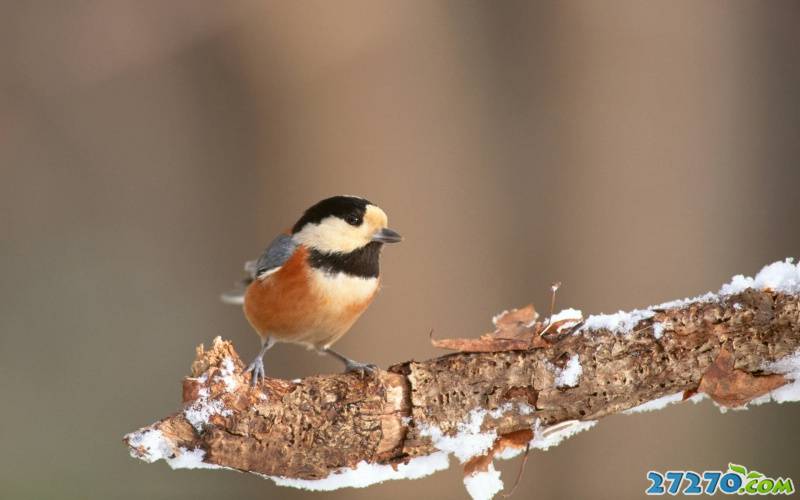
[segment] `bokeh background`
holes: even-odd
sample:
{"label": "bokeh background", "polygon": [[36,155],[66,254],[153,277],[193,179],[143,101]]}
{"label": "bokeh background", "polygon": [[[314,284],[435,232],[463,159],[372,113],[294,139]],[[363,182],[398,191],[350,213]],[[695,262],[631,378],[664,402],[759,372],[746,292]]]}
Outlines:
{"label": "bokeh background", "polygon": [[[475,336],[489,329],[491,315],[532,301],[545,311],[551,281],[563,281],[558,305],[610,313],[716,289],[736,273],[753,274],[768,262],[800,254],[800,29],[800,3],[788,1],[552,2],[381,1],[225,2],[210,0],[133,1],[3,2],[0,8],[0,373],[3,399],[0,432],[0,497],[12,499],[465,498],[458,467],[425,479],[317,494],[281,488],[255,476],[225,471],[172,471],[163,463],[148,465],[129,457],[120,437],[175,410],[195,346],[222,334],[249,359],[258,342],[238,309],[218,303],[217,295],[241,277],[241,266],[312,203],[331,194],[361,194],[380,204],[406,240],[384,251],[384,289],[376,302],[338,347],[353,357],[381,364],[436,356],[427,336]],[[769,405],[723,415],[708,402],[643,415],[610,417],[551,451],[533,453],[516,497],[629,499],[643,497],[647,469],[719,469],[731,461],[800,481],[800,405]],[[336,363],[291,346],[279,346],[267,355],[268,373],[291,378],[340,369]],[[499,463],[510,486],[519,462]]]}

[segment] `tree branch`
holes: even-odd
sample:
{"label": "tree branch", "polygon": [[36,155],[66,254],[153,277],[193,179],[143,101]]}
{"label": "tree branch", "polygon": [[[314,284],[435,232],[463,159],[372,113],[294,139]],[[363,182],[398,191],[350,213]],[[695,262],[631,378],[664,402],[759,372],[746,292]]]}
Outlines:
{"label": "tree branch", "polygon": [[579,311],[572,310],[539,322],[532,308],[512,311],[496,319],[497,331],[477,339],[449,339],[437,344],[474,352],[459,352],[426,361],[400,363],[365,380],[354,374],[321,375],[294,381],[268,379],[259,388],[250,388],[240,359],[230,343],[217,338],[209,351],[200,346],[190,374],[183,382],[183,409],[124,438],[133,456],[149,462],[164,458],[173,467],[224,467],[266,475],[281,485],[318,489],[368,485],[388,479],[417,478],[447,467],[449,453],[465,464],[465,483],[474,497],[489,497],[503,487],[491,462],[495,458],[508,458],[530,448],[544,449],[614,413],[654,409],[689,398],[696,400],[706,396],[725,408],[769,401],[797,401],[800,391],[800,270],[788,261],[767,266],[755,279],[736,277],[718,293],[617,315],[598,315],[579,321]]}

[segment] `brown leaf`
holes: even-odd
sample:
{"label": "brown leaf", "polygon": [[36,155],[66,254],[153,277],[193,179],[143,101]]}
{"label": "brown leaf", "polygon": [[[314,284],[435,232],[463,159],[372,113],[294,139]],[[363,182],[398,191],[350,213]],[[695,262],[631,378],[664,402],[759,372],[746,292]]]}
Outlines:
{"label": "brown leaf", "polygon": [[493,352],[523,350],[548,346],[547,342],[539,336],[542,326],[541,322],[537,322],[538,316],[532,304],[522,308],[504,312],[496,317],[493,321],[496,327],[493,332],[484,334],[480,338],[435,339],[431,339],[431,343],[435,347],[465,352]]}
{"label": "brown leaf", "polygon": [[550,336],[554,335],[557,336],[567,332],[562,332],[566,330],[570,331],[583,323],[582,318],[564,318],[547,325],[541,333],[542,336]]}
{"label": "brown leaf", "polygon": [[719,404],[728,407],[738,407],[783,385],[787,382],[783,375],[775,374],[756,376],[745,371],[734,368],[734,361],[732,353],[726,343],[722,348],[714,362],[705,372],[697,390],[706,394]]}
{"label": "brown leaf", "polygon": [[476,473],[477,472],[487,472],[489,465],[493,462],[494,450],[492,449],[484,455],[470,459],[464,466],[464,477],[467,477]]}
{"label": "brown leaf", "polygon": [[508,448],[524,449],[533,438],[533,433],[531,429],[524,429],[504,434],[496,439],[491,449],[484,455],[472,458],[464,466],[464,476],[466,477],[477,472],[486,472],[495,455]]}
{"label": "brown leaf", "polygon": [[530,337],[531,328],[539,317],[532,304],[522,308],[504,312],[497,316],[493,321],[496,328],[492,335],[499,338],[524,338],[526,339]]}
{"label": "brown leaf", "polygon": [[533,433],[531,429],[523,429],[521,430],[515,431],[502,435],[493,447],[494,453],[498,453],[509,447],[520,449],[525,448],[528,443],[533,439]]}

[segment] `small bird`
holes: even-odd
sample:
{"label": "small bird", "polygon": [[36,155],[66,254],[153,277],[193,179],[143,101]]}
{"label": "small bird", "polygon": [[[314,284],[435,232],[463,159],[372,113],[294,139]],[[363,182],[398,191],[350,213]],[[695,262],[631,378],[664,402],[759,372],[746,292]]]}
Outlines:
{"label": "small bird", "polygon": [[364,198],[353,196],[335,196],[323,200],[308,208],[292,228],[274,239],[258,259],[244,264],[248,276],[240,289],[222,295],[223,302],[242,305],[246,317],[261,339],[261,350],[244,372],[252,372],[251,383],[256,384],[265,377],[263,355],[277,342],[295,343],[333,356],[343,362],[347,372],[374,373],[375,365],[357,362],[331,349],[331,345],[344,335],[367,308],[378,292],[380,279],[380,255],[383,244],[402,241],[401,235],[387,227],[387,216],[382,209]]}

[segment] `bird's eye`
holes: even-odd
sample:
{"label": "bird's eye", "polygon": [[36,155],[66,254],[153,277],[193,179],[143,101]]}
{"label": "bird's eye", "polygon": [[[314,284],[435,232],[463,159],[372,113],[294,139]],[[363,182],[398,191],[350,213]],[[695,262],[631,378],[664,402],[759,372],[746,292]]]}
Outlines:
{"label": "bird's eye", "polygon": [[354,226],[358,226],[360,225],[362,221],[360,216],[353,214],[345,216],[345,221],[349,224]]}

